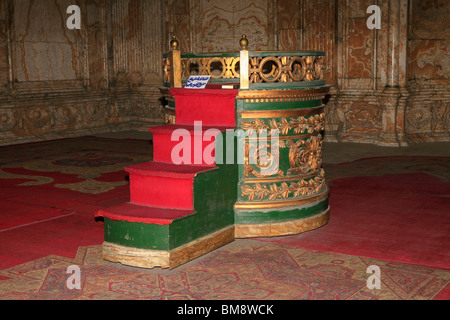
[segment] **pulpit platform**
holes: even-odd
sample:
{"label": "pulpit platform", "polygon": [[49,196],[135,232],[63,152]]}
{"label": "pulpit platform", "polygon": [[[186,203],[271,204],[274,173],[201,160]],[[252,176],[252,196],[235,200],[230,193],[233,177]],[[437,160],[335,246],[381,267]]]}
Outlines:
{"label": "pulpit platform", "polygon": [[[114,207],[98,210],[94,216],[104,218],[103,258],[107,260],[137,267],[151,268],[155,267],[174,268],[233,241],[237,238],[268,237],[291,235],[319,228],[329,221],[329,193],[322,164],[322,141],[325,117],[323,101],[329,89],[323,78],[324,53],[316,51],[284,52],[247,51],[248,41],[243,35],[240,51],[235,53],[181,54],[176,38],[171,41],[171,51],[163,57],[165,81],[161,91],[167,101],[166,125],[149,128],[153,135],[153,161],[124,168],[130,176],[130,201]],[[185,84],[191,75],[206,75],[212,77],[206,89],[185,88]]]}

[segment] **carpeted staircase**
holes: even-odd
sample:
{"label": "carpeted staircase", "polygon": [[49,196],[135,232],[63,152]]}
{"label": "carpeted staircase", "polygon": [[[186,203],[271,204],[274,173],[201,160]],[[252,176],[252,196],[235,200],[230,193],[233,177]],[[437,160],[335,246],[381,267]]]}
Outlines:
{"label": "carpeted staircase", "polygon": [[[234,214],[233,207],[236,200],[237,170],[236,165],[210,163],[203,153],[214,155],[214,136],[211,140],[204,139],[204,133],[209,130],[224,135],[226,129],[235,129],[235,102],[236,90],[223,90],[205,89],[200,92],[194,89],[170,89],[176,103],[176,124],[170,124],[149,128],[153,135],[153,161],[130,166],[126,168],[130,179],[130,201],[113,207],[102,209],[96,212],[96,216],[104,218],[105,232],[104,255],[106,259],[144,267],[160,266],[172,268],[234,240]],[[154,265],[156,260],[143,257],[161,255],[161,260]],[[178,147],[183,143],[191,147],[182,149]]]}

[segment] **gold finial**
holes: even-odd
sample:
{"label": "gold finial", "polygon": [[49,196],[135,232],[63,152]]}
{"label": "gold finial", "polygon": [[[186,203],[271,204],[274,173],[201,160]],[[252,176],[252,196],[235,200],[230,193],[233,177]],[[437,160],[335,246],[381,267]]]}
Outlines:
{"label": "gold finial", "polygon": [[245,34],[243,34],[241,39],[240,40],[240,45],[243,50],[246,50],[248,46],[249,41],[247,40],[249,39],[247,39]]}
{"label": "gold finial", "polygon": [[172,36],[172,40],[170,42],[170,46],[172,50],[178,50],[179,46],[179,42],[176,38],[176,36]]}

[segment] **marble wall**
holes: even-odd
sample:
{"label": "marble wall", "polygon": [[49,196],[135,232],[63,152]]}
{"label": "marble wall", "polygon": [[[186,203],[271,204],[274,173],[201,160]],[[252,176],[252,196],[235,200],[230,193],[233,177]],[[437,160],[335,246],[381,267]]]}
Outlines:
{"label": "marble wall", "polygon": [[[159,89],[162,82],[162,54],[167,51],[170,36],[177,35],[183,52],[239,51],[239,38],[244,32],[250,40],[249,50],[320,50],[326,52],[327,67],[325,71],[327,82],[333,86],[327,101],[326,141],[346,141],[372,143],[380,145],[399,146],[417,142],[450,141],[449,127],[450,27],[449,23],[450,3],[446,0],[172,0],[0,0],[0,145],[128,129],[146,130],[148,126],[163,120]],[[81,10],[81,30],[71,30],[66,27],[68,5],[78,5]],[[374,4],[381,8],[381,29],[370,29],[365,25],[368,18],[367,7]]]}
{"label": "marble wall", "polygon": [[[132,128],[147,129],[150,124],[162,121],[163,116],[158,87],[162,82],[161,58],[163,51],[163,1],[115,0],[0,0],[0,145],[59,138],[111,131],[128,130]],[[71,4],[80,7],[81,29],[67,29],[66,22],[71,14],[66,11]]]}
{"label": "marble wall", "polygon": [[[450,141],[449,124],[449,24],[448,20],[450,4],[447,0],[314,0],[250,0],[246,1],[230,0],[169,0],[166,11],[166,36],[175,35],[181,42],[181,50],[192,52],[238,51],[237,40],[245,32],[250,41],[250,50],[320,50],[326,52],[327,68],[325,72],[327,82],[333,86],[327,105],[326,141],[342,141],[372,143],[389,146],[404,146],[415,142]],[[371,5],[377,5],[381,10],[381,29],[369,29],[366,24],[370,14],[366,9]]]}
{"label": "marble wall", "polygon": [[417,142],[436,141],[450,141],[450,92],[449,88],[450,76],[450,3],[445,0],[428,0],[426,1],[412,1],[410,8],[410,14],[408,44],[408,82],[410,94],[405,126],[408,137]]}

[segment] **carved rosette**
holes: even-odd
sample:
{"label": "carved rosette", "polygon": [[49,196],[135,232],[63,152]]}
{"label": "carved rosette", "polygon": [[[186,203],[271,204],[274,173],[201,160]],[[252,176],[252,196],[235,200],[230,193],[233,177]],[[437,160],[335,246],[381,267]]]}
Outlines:
{"label": "carved rosette", "polygon": [[245,143],[244,174],[245,177],[253,176],[258,178],[262,178],[266,176],[270,176],[274,175],[279,176],[284,176],[284,172],[279,168],[279,142],[273,141],[270,143]]}
{"label": "carved rosette", "polygon": [[295,142],[291,139],[287,140],[285,144],[289,149],[289,159],[290,169],[288,169],[288,175],[299,173],[305,173],[318,170],[321,166],[322,162],[322,137],[320,134],[316,136],[313,136],[306,141],[302,140]]}

